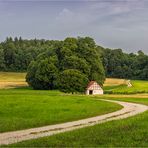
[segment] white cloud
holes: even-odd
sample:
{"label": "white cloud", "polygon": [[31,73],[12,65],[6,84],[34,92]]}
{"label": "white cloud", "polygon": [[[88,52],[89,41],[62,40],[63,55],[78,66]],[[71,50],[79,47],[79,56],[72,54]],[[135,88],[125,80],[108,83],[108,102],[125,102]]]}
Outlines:
{"label": "white cloud", "polygon": [[91,14],[86,11],[80,12],[75,12],[70,10],[66,8],[65,8],[60,12],[59,12],[58,16],[56,18],[54,23],[57,25],[58,25],[61,27],[58,29],[63,30],[68,30],[66,31],[74,30],[72,31],[77,30],[83,28],[91,23],[94,19],[94,18]]}
{"label": "white cloud", "polygon": [[73,18],[74,14],[73,12],[66,8],[64,8],[58,15],[56,18],[56,20],[60,20],[65,19],[63,20]]}

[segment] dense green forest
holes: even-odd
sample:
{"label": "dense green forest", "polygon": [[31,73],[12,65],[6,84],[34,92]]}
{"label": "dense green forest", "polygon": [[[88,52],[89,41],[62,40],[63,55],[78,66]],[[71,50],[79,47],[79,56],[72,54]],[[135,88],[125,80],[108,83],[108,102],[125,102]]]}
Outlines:
{"label": "dense green forest", "polygon": [[135,79],[148,80],[148,55],[144,54],[142,51],[138,51],[138,53],[136,54],[132,53],[128,54],[127,53],[123,53],[121,49],[113,49],[115,50],[107,49],[103,49],[101,56],[102,56],[102,60],[106,74],[107,77],[124,78],[131,79]]}
{"label": "dense green forest", "polygon": [[[81,47],[77,45],[81,43],[78,43],[72,42],[69,40],[66,44],[68,45],[64,45],[64,41],[50,40],[39,40],[35,39],[31,40],[25,40],[21,38],[22,37],[18,38],[17,37],[13,39],[10,37],[5,40],[5,41],[0,43],[0,71],[27,71],[27,68],[31,61],[35,61],[38,59],[46,53],[50,55],[50,51],[54,55],[53,50],[58,52],[58,49],[63,48],[65,53],[63,54],[71,54],[64,59],[62,64],[64,63],[68,65],[69,63],[65,63],[70,61],[70,60],[75,61],[76,61],[78,64],[80,59],[77,58],[74,53],[70,53],[73,48],[77,52],[79,51],[83,53],[85,50],[86,46],[83,47],[85,48],[80,49]],[[103,64],[106,75],[108,77],[126,78],[133,79],[139,79],[148,80],[148,55],[144,54],[141,50],[137,54],[131,53],[129,54],[125,53],[120,49],[107,49],[90,42],[90,44],[94,44],[96,50],[100,56],[101,59]],[[64,58],[59,53],[58,58]],[[82,42],[82,47],[84,41],[80,41]],[[80,62],[85,63],[83,60]],[[71,55],[74,54],[72,58]],[[63,45],[65,46],[67,47],[63,47]],[[93,39],[90,40],[93,41]],[[87,68],[84,69],[87,70]],[[90,39],[89,37],[88,40]]]}

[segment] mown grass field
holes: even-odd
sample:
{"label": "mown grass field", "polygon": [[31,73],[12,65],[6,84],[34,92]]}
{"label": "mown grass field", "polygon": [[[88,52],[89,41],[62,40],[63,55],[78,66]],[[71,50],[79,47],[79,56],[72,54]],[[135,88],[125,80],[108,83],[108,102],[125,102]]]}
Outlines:
{"label": "mown grass field", "polygon": [[0,72],[0,89],[5,89],[18,87],[22,87],[27,86],[27,82],[26,84],[25,79],[26,73],[22,73],[8,72]]}
{"label": "mown grass field", "polygon": [[[23,146],[27,147],[31,146],[34,147],[103,147],[148,147],[148,117],[148,111],[146,112],[141,114],[134,117],[132,117],[122,120],[111,121],[106,123],[101,124],[90,127],[85,128],[76,130],[74,131],[63,133],[49,137],[39,138],[40,139],[26,141],[15,144],[9,145],[12,146],[16,146],[18,147]],[[122,95],[120,100],[120,98],[113,98],[111,99],[126,101],[131,102],[135,102],[144,104],[148,105],[148,97],[146,98],[141,99],[137,98],[122,98]]]}
{"label": "mown grass field", "polygon": [[0,90],[0,132],[12,131],[17,130],[43,126],[58,123],[77,120],[80,119],[108,113],[108,112],[112,112],[121,108],[123,108],[122,107],[116,104],[107,102],[99,101],[94,100],[87,96],[76,96],[61,94],[60,92],[56,91],[40,91],[25,89],[9,89],[5,90]]}
{"label": "mown grass field", "polygon": [[116,86],[126,84],[126,80],[125,79],[111,78],[106,78],[104,85],[105,86]]}
{"label": "mown grass field", "polygon": [[11,82],[25,81],[25,79],[26,73],[22,73],[10,72],[0,72],[0,81],[6,82],[13,81]]}

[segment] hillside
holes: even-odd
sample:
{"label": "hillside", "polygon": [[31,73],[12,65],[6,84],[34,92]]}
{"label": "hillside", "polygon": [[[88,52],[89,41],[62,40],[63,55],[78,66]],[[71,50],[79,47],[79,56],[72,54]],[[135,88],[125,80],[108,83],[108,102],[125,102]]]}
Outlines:
{"label": "hillside", "polygon": [[148,93],[148,81],[132,80],[131,81],[132,86],[130,87],[127,86],[127,80],[121,79],[106,79],[106,83],[105,81],[104,87],[105,93],[110,94],[131,94],[144,93]]}

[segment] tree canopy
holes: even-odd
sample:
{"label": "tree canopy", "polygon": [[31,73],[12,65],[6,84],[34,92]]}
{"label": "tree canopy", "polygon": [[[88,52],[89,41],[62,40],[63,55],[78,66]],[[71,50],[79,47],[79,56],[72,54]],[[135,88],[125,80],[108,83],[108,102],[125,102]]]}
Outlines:
{"label": "tree canopy", "polygon": [[138,53],[137,54],[129,53],[131,54],[123,53],[121,49],[113,49],[115,50],[108,49],[103,49],[103,53],[101,50],[97,50],[103,55],[101,57],[105,71],[107,77],[122,78],[133,79],[137,79],[148,80],[148,55],[144,54],[142,51],[138,51]]}
{"label": "tree canopy", "polygon": [[97,52],[95,43],[92,38],[85,37],[87,38],[66,38],[60,45],[55,47],[51,50],[48,50],[42,53],[29,65],[27,74],[26,79],[30,86],[31,86],[35,89],[53,89],[58,88],[63,91],[66,92],[84,92],[85,89],[88,82],[89,81],[93,80],[97,81],[102,86],[105,79],[105,75],[102,63],[100,57],[99,53]]}
{"label": "tree canopy", "polygon": [[140,49],[137,53],[125,53],[120,49],[114,49],[104,48],[96,44],[92,38],[88,37],[81,38],[81,37],[76,38],[68,37],[64,41],[54,40],[45,40],[43,39],[39,40],[37,39],[25,40],[20,37],[19,38],[15,37],[14,39],[11,37],[7,37],[5,41],[0,43],[0,71],[26,72],[27,70],[27,75],[26,79],[30,86],[36,89],[54,89],[59,87],[59,80],[61,75],[64,71],[71,70],[75,70],[71,73],[76,73],[82,76],[80,79],[85,76],[88,81],[92,80],[96,80],[99,84],[103,85],[105,77],[123,78],[132,79],[137,79],[148,80],[148,55],[144,54]]}
{"label": "tree canopy", "polygon": [[87,76],[78,70],[74,69],[67,69],[60,73],[59,78],[59,90],[63,91],[64,92],[70,92],[68,93],[73,92],[71,93],[78,92],[84,92],[88,83],[88,79]]}

